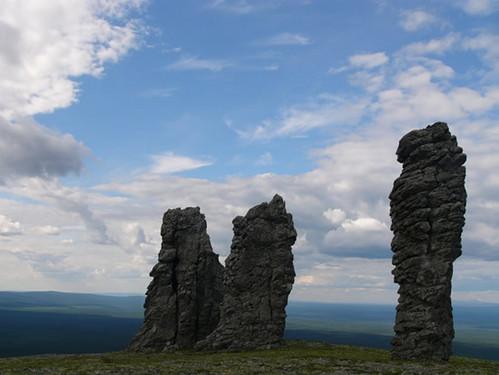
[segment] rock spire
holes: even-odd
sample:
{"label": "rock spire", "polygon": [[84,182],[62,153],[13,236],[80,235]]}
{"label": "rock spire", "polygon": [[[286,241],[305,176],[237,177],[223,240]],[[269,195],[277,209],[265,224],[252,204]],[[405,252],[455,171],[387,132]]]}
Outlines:
{"label": "rock spire", "polygon": [[390,197],[393,238],[392,243],[394,281],[400,285],[392,353],[393,358],[447,360],[451,354],[451,345],[454,335],[451,299],[451,280],[453,272],[453,263],[461,254],[461,235],[463,226],[466,201],[465,180],[465,166],[466,156],[445,123],[438,122],[424,129],[411,131],[401,139],[397,151],[398,161],[404,165],[400,177],[396,179]]}
{"label": "rock spire", "polygon": [[128,348],[135,351],[159,351],[173,349],[192,348],[196,342],[204,338],[215,329],[219,320],[219,310],[223,295],[223,267],[218,260],[218,255],[213,252],[207,232],[207,226],[204,215],[200,211],[199,207],[169,209],[164,215],[161,229],[162,243],[158,261],[150,273],[153,278],[146,292],[144,324]]}
{"label": "rock spire", "polygon": [[198,349],[227,350],[238,350],[268,347],[278,344],[283,336],[286,315],[285,309],[295,276],[291,248],[297,238],[291,214],[287,213],[284,200],[276,194],[270,203],[262,203],[250,209],[244,217],[238,216],[233,221],[234,236],[231,247],[231,253],[227,259],[224,277],[224,300],[222,305],[220,322],[216,330],[196,346]]}

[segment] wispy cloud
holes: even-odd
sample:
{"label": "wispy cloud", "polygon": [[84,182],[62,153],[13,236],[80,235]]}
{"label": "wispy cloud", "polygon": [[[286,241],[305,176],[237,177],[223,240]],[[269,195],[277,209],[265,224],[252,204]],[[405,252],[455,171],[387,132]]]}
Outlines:
{"label": "wispy cloud", "polygon": [[273,157],[271,153],[269,152],[265,152],[258,157],[255,163],[255,165],[262,166],[266,166],[271,165],[273,161]]}
{"label": "wispy cloud", "polygon": [[463,41],[463,48],[469,51],[476,51],[484,62],[493,70],[485,77],[488,81],[489,79],[498,80],[499,78],[499,35],[497,34],[482,32],[477,35],[465,38]]}
{"label": "wispy cloud", "polygon": [[167,66],[167,69],[171,71],[183,71],[202,70],[206,70],[214,72],[218,72],[223,70],[234,65],[231,61],[219,59],[204,59],[196,57],[184,57]]}
{"label": "wispy cloud", "polygon": [[45,226],[40,226],[33,228],[33,232],[37,234],[44,235],[56,236],[60,234],[61,233],[61,229],[59,227],[51,225],[43,225]]}
{"label": "wispy cloud", "polygon": [[381,67],[389,62],[389,58],[385,52],[375,52],[373,53],[358,54],[350,56],[348,60],[348,64],[343,66],[330,68],[328,72],[331,74],[337,74],[349,71],[360,69],[364,69],[366,74],[372,74],[367,72],[372,69]]}
{"label": "wispy cloud", "polygon": [[257,11],[274,8],[279,6],[284,2],[281,0],[212,0],[209,6],[210,8],[227,12],[242,15],[249,14]]}
{"label": "wispy cloud", "polygon": [[408,45],[401,49],[401,53],[412,55],[442,54],[447,52],[456,46],[460,39],[460,35],[456,33],[451,33],[441,38],[437,38],[429,40],[430,41],[412,43]]}
{"label": "wispy cloud", "polygon": [[375,52],[377,53],[360,54],[354,55],[349,58],[349,62],[352,67],[358,67],[368,69],[374,68],[386,64],[389,60],[388,56],[383,52]]}
{"label": "wispy cloud", "polygon": [[499,0],[461,0],[456,3],[467,13],[473,15],[487,15],[499,10]]}
{"label": "wispy cloud", "polygon": [[211,161],[201,160],[175,154],[171,152],[165,153],[151,156],[153,163],[150,169],[150,173],[157,174],[172,174],[185,171],[196,169],[207,166],[211,165],[213,163]]}
{"label": "wispy cloud", "polygon": [[407,31],[412,32],[419,30],[433,24],[438,20],[436,16],[428,12],[421,10],[405,10],[401,12],[401,17],[400,24],[403,29]]}
{"label": "wispy cloud", "polygon": [[368,100],[346,100],[342,98],[325,94],[304,105],[291,106],[282,110],[280,115],[277,119],[271,120],[265,120],[253,129],[249,131],[237,130],[238,134],[244,138],[252,140],[264,139],[268,139],[285,136],[300,136],[314,129],[329,126],[347,126],[358,122],[368,104]]}
{"label": "wispy cloud", "polygon": [[284,32],[259,41],[256,44],[264,46],[280,46],[301,45],[306,45],[310,44],[310,39],[302,34],[294,33]]}
{"label": "wispy cloud", "polygon": [[141,96],[145,98],[164,98],[171,97],[176,90],[172,88],[155,88],[151,89],[148,89],[141,92],[140,95]]}

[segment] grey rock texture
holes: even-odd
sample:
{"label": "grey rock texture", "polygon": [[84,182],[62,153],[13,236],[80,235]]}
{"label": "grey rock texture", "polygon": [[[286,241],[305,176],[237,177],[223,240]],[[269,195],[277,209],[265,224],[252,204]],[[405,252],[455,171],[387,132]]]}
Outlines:
{"label": "grey rock texture", "polygon": [[456,139],[449,131],[447,124],[439,122],[424,129],[411,131],[401,139],[397,151],[398,161],[403,163],[403,170],[399,178],[395,180],[393,189],[390,195],[393,238],[391,246],[394,253],[392,262],[395,267],[393,273],[395,282],[400,285],[392,353],[393,358],[406,359],[419,359],[448,360],[452,350],[451,346],[454,333],[451,300],[451,282],[454,260],[461,255],[461,235],[465,220],[466,193],[464,184],[466,156],[458,145]]}
{"label": "grey rock texture", "polygon": [[158,351],[174,349],[192,348],[196,342],[204,338],[215,329],[219,321],[220,305],[223,298],[223,267],[218,260],[218,255],[213,252],[207,232],[207,226],[204,215],[200,211],[199,207],[193,208],[169,209],[164,215],[161,229],[162,243],[158,262],[153,268],[150,274],[153,278],[147,289],[145,304],[144,324],[130,345],[128,350],[139,351]]}
{"label": "grey rock texture", "polygon": [[292,215],[286,212],[285,203],[279,195],[275,195],[270,203],[262,203],[250,209],[244,217],[238,216],[233,221],[234,236],[231,247],[231,253],[227,259],[224,277],[224,300],[222,305],[220,323],[216,330],[195,346],[198,350],[237,350],[270,347],[279,344],[283,336],[286,315],[285,309],[295,276],[291,248],[296,239],[296,232],[293,224]]}

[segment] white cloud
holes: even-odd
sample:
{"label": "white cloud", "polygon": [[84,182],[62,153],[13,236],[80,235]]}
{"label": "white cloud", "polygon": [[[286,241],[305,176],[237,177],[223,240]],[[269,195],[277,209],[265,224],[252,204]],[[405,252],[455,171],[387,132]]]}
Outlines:
{"label": "white cloud", "polygon": [[350,65],[354,67],[358,67],[367,69],[371,69],[386,64],[389,60],[388,56],[383,52],[375,52],[377,53],[359,54],[350,56],[349,61]]}
{"label": "white cloud", "polygon": [[[91,199],[95,205],[107,205],[123,201],[119,198],[100,196],[96,196],[75,187],[70,187],[64,186],[58,179],[45,179],[34,177],[28,178],[20,178],[8,181],[5,186],[1,187],[3,191],[13,192],[17,195],[41,202],[48,205],[61,212],[69,214],[74,218],[75,216],[83,224],[87,232],[89,238],[93,243],[105,245],[114,244],[116,241],[114,237],[110,235],[107,225],[102,218],[97,215],[89,203]],[[47,226],[47,221],[42,223]]]}
{"label": "white cloud", "polygon": [[404,47],[400,52],[410,55],[418,56],[430,54],[443,54],[454,48],[460,40],[460,35],[455,33],[451,33],[441,38],[432,39],[426,42],[418,42],[412,43]]}
{"label": "white cloud", "polygon": [[207,59],[203,59],[196,57],[184,57],[172,63],[167,66],[167,69],[173,71],[181,71],[202,70],[206,70],[214,72],[219,72],[225,69],[234,65],[233,63],[227,60]]}
{"label": "white cloud", "polygon": [[20,2],[15,0],[4,0],[0,9],[0,32],[2,36],[0,43],[0,69],[2,73],[0,80],[0,115],[9,118],[24,116],[53,111],[58,108],[66,107],[76,100],[79,86],[73,78],[84,75],[100,76],[106,63],[116,61],[131,49],[136,47],[138,42],[139,27],[137,22],[126,18],[127,11],[141,6],[144,1],[135,0],[130,2],[119,0],[77,0],[69,2],[61,0],[47,1],[29,0]]}
{"label": "white cloud", "polygon": [[23,233],[23,230],[20,223],[21,222],[15,221],[6,216],[2,215],[0,215],[0,236],[6,236],[19,235]]}
{"label": "white cloud", "polygon": [[346,213],[341,209],[336,208],[334,209],[330,208],[323,212],[323,216],[327,219],[334,225],[336,225],[342,223],[346,218]]}
{"label": "white cloud", "polygon": [[350,71],[355,71],[350,77],[350,83],[368,88],[370,90],[375,90],[380,86],[384,79],[384,75],[380,72],[380,68],[388,63],[390,59],[385,52],[375,52],[373,53],[350,55],[348,65],[341,66],[337,68],[330,68],[328,73],[333,74],[338,74]]}
{"label": "white cloud", "polygon": [[266,46],[276,46],[297,45],[306,45],[310,44],[309,38],[303,35],[295,33],[291,33],[285,32],[286,33],[281,33],[268,38],[259,42],[258,44]]}
{"label": "white cloud", "polygon": [[270,152],[266,152],[260,155],[255,163],[256,165],[263,166],[267,166],[271,164],[272,164],[273,160],[272,154]]}
{"label": "white cloud", "polygon": [[150,169],[150,173],[157,174],[171,174],[191,170],[196,169],[207,166],[212,165],[212,161],[194,159],[186,156],[177,155],[171,152],[160,154],[152,156],[153,163]]}
{"label": "white cloud", "polygon": [[127,235],[128,243],[125,244],[125,246],[135,247],[144,245],[149,243],[143,228],[139,223],[135,222],[136,223],[127,223],[125,226],[124,231]]}
{"label": "white cloud", "polygon": [[[232,177],[217,181],[176,176],[172,173],[199,167],[210,162],[171,154],[158,155],[150,170],[91,188],[66,187],[54,178],[19,178],[0,187],[0,191],[20,197],[19,201],[0,198],[0,208],[8,223],[22,223],[27,228],[50,225],[64,228],[64,235],[75,240],[70,246],[54,236],[18,236],[15,242],[5,235],[0,242],[0,261],[7,270],[14,269],[18,272],[5,272],[1,275],[3,288],[50,289],[81,291],[120,291],[143,292],[149,280],[148,273],[159,251],[161,216],[170,207],[200,206],[208,221],[208,229],[215,251],[225,257],[230,249],[232,219],[257,203],[270,200],[274,192],[283,194],[298,231],[298,240],[294,248],[297,279],[292,298],[314,300],[395,302],[395,288],[391,274],[388,194],[400,170],[394,154],[400,137],[407,131],[438,119],[447,120],[469,157],[467,183],[469,200],[464,238],[464,256],[456,264],[455,295],[468,299],[464,285],[472,285],[479,291],[480,284],[493,282],[498,265],[497,236],[499,205],[497,194],[499,179],[492,171],[498,164],[499,121],[494,111],[498,104],[497,87],[492,85],[464,84],[450,62],[401,54],[378,66],[387,73],[377,89],[354,98],[337,95],[322,95],[311,98],[309,102],[285,108],[272,120],[261,123],[260,138],[303,135],[312,130],[330,126],[336,129],[334,143],[315,152],[316,166],[308,172],[296,175],[265,174],[248,177]],[[480,297],[497,303],[497,291],[489,290]],[[466,53],[490,53],[489,49],[467,48]],[[369,66],[361,64],[347,69],[365,71]],[[38,250],[51,248],[51,254]],[[171,161],[177,157],[184,158],[181,162]],[[470,255],[481,259],[471,261]],[[354,135],[351,128],[359,130]]]}
{"label": "white cloud", "polygon": [[386,251],[389,247],[389,242],[392,235],[387,225],[380,220],[372,217],[365,216],[361,216],[356,219],[349,219],[344,211],[339,208],[334,210],[328,210],[322,214],[334,225],[334,228],[328,231],[324,237],[324,243],[334,254],[339,255],[375,257],[388,257],[389,255]]}
{"label": "white cloud", "polygon": [[347,232],[362,232],[369,231],[367,232],[385,231],[388,229],[387,225],[376,219],[367,217],[363,217],[353,220],[349,219],[344,221],[340,226]]}
{"label": "white cloud", "polygon": [[281,0],[212,0],[209,6],[210,8],[236,14],[243,15],[252,13],[263,10],[275,8],[281,5],[284,2]]}
{"label": "white cloud", "polygon": [[315,100],[305,105],[289,107],[281,111],[281,115],[276,120],[266,120],[250,131],[238,130],[238,133],[243,137],[249,139],[269,139],[277,137],[300,135],[314,129],[330,126],[345,128],[359,120],[368,104],[367,100],[358,100],[354,98],[350,100],[346,100],[342,98],[329,95],[321,95]]}
{"label": "white cloud", "polygon": [[292,299],[304,301],[316,301],[342,303],[361,302],[393,304],[396,300],[396,287],[389,272],[392,267],[388,259],[371,259],[367,263],[363,258],[353,257],[341,258],[329,257],[306,267],[303,271],[303,276],[297,276],[291,297]]}
{"label": "white cloud", "polygon": [[60,228],[56,226],[50,225],[46,225],[44,226],[40,226],[33,228],[35,233],[45,235],[58,236],[61,232]]}
{"label": "white cloud", "polygon": [[358,71],[353,73],[349,77],[349,82],[353,85],[363,87],[366,91],[371,92],[376,92],[380,88],[381,88],[385,80],[385,75],[382,73],[373,73],[366,71]]}
{"label": "white cloud", "polygon": [[279,70],[280,66],[276,64],[270,64],[272,65],[268,65],[264,67],[263,68],[264,71],[275,71]]}
{"label": "white cloud", "polygon": [[459,0],[458,5],[467,13],[473,15],[486,15],[494,12],[499,9],[499,0]]}
{"label": "white cloud", "polygon": [[437,19],[434,15],[425,11],[421,10],[406,10],[401,12],[401,17],[400,24],[404,30],[411,32],[417,31],[430,25],[436,23]]}
{"label": "white cloud", "polygon": [[295,281],[296,285],[310,285],[314,284],[315,279],[313,275],[305,275],[301,276],[298,276]]}
{"label": "white cloud", "polygon": [[463,47],[465,50],[478,52],[486,65],[492,69],[484,78],[484,80],[490,80],[492,79],[497,81],[499,78],[499,35],[497,34],[483,32],[476,35],[464,38],[463,43]]}

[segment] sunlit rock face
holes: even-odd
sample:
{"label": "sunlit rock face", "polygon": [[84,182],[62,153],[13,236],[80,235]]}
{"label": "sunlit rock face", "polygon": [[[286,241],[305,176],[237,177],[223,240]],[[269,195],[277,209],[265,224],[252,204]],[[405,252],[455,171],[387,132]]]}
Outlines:
{"label": "sunlit rock face", "polygon": [[392,353],[394,358],[405,359],[424,359],[447,360],[451,354],[451,346],[454,335],[451,295],[451,282],[453,271],[453,263],[461,254],[461,235],[465,220],[464,218],[466,201],[465,180],[465,166],[466,156],[458,145],[456,139],[449,131],[447,124],[439,122],[424,129],[409,132],[400,141],[397,153],[398,159],[403,165],[402,173],[395,181],[390,197],[393,238],[392,245],[395,282],[400,285]]}
{"label": "sunlit rock face", "polygon": [[295,243],[296,235],[291,214],[287,213],[283,199],[276,194],[270,203],[262,203],[250,209],[244,217],[238,216],[233,221],[234,236],[231,247],[231,253],[227,259],[224,277],[224,298],[219,325],[215,331],[197,345],[197,349],[234,350],[270,347],[279,344],[283,337],[286,316],[285,309],[295,276],[291,247]]}
{"label": "sunlit rock face", "polygon": [[148,287],[146,295],[144,324],[128,348],[137,351],[158,351],[174,349],[192,348],[196,342],[204,338],[215,329],[219,320],[220,306],[223,296],[223,267],[218,260],[218,255],[213,252],[208,234],[205,218],[198,207],[181,209],[170,209],[164,215],[161,229],[162,245],[157,263],[149,274],[154,278]]}

